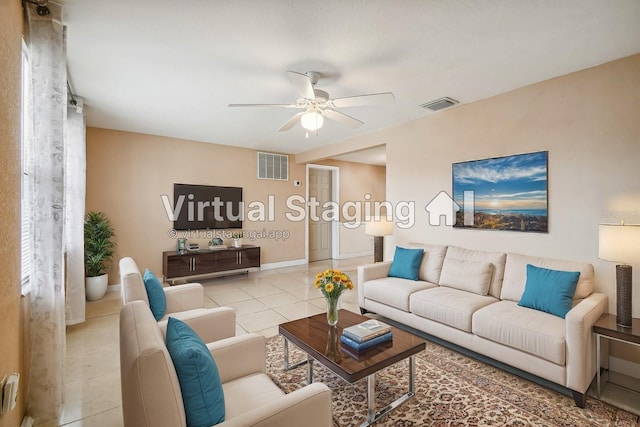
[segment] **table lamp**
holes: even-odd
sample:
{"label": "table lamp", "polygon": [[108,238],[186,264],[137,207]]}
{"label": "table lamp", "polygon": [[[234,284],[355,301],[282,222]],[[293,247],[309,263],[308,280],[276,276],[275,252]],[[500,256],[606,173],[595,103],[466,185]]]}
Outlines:
{"label": "table lamp", "polygon": [[386,216],[370,219],[365,225],[365,234],[368,235],[374,236],[374,262],[379,262],[383,261],[383,248],[384,236],[393,234],[393,221],[388,220]]}
{"label": "table lamp", "polygon": [[627,263],[634,262],[640,262],[640,225],[625,225],[623,221],[621,224],[599,224],[599,258],[608,261],[622,262],[616,266],[616,324],[623,327],[632,327],[632,267]]}

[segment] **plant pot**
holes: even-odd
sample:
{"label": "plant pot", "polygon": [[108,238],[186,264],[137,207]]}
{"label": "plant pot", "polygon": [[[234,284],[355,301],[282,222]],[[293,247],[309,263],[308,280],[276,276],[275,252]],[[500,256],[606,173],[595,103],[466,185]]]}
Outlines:
{"label": "plant pot", "polygon": [[88,301],[95,301],[99,300],[104,297],[107,289],[108,283],[108,274],[102,274],[104,275],[93,277],[86,277],[85,280],[86,297]]}
{"label": "plant pot", "polygon": [[233,246],[237,248],[241,248],[242,246],[242,239],[233,239]]}

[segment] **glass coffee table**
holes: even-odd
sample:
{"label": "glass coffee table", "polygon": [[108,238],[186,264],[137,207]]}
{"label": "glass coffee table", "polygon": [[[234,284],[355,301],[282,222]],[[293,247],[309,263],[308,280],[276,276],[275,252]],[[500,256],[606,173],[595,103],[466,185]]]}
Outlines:
{"label": "glass coffee table", "polygon": [[[414,335],[392,326],[393,340],[360,352],[352,350],[340,343],[342,329],[362,322],[370,318],[345,310],[339,310],[339,322],[334,328],[328,325],[325,313],[281,324],[278,331],[285,339],[284,346],[285,371],[307,364],[307,384],[313,381],[313,360],[317,361],[334,373],[350,383],[354,383],[367,377],[367,403],[368,407],[367,420],[360,426],[368,426],[415,395],[414,381],[415,377],[414,355],[425,349],[425,341]],[[409,359],[409,390],[387,406],[376,412],[375,393],[375,374],[379,371],[407,358]],[[289,341],[307,353],[307,359],[290,365],[288,347]]]}

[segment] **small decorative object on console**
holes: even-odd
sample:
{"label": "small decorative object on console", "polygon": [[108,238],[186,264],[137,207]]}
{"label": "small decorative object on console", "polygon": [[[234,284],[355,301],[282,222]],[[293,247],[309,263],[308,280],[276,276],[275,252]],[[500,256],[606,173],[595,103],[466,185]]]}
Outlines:
{"label": "small decorative object on console", "polygon": [[187,239],[185,238],[178,238],[177,241],[177,245],[176,252],[180,254],[184,254],[186,251]]}

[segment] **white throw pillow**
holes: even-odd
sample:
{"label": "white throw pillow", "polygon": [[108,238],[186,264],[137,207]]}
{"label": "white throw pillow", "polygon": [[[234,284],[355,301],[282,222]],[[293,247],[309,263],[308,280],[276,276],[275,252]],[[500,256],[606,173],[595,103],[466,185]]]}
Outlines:
{"label": "white throw pillow", "polygon": [[484,296],[488,295],[489,290],[493,274],[493,266],[491,263],[468,261],[445,257],[439,284],[442,286],[450,287]]}

